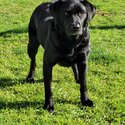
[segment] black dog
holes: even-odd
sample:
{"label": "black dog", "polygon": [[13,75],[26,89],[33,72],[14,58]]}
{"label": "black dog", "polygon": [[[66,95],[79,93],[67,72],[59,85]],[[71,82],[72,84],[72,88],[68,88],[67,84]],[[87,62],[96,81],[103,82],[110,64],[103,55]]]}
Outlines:
{"label": "black dog", "polygon": [[94,6],[86,0],[56,0],[55,2],[49,3],[44,3],[38,6],[33,13],[29,24],[29,36],[28,53],[31,60],[30,71],[28,75],[27,80],[30,82],[34,82],[34,75],[35,67],[36,63],[35,58],[39,45],[41,44],[45,50],[44,52],[43,67],[44,80],[45,94],[45,102],[44,109],[46,109],[50,112],[54,110],[54,106],[52,100],[51,82],[52,78],[52,69],[54,65],[58,63],[59,65],[68,67],[71,66],[73,70],[76,82],[80,84],[81,101],[83,105],[88,106],[93,106],[93,102],[89,99],[87,95],[86,80],[87,54],[88,56],[89,50],[89,39],[88,22],[92,19],[96,12],[96,10]]}

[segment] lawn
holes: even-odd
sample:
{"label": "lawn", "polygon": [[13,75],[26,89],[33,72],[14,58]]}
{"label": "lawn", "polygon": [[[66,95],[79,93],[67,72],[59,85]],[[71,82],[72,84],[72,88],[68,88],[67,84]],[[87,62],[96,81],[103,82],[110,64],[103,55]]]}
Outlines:
{"label": "lawn", "polygon": [[72,72],[71,68],[65,68],[58,66],[54,66],[52,87],[53,91],[53,95],[55,106],[55,112],[52,114],[49,113],[42,108],[44,103],[44,91],[42,69],[42,65],[43,49],[39,47],[39,52],[37,55],[37,66],[35,75],[36,83],[34,84],[24,82],[29,69],[29,64],[30,60],[27,54],[27,49],[28,37],[27,28],[30,16],[36,6],[42,2],[46,2],[43,0],[0,0],[0,125],[125,125],[125,0],[95,0],[90,0],[97,8],[97,13],[94,19],[90,22],[91,42],[91,53],[89,57],[89,63],[87,79],[88,79],[88,87],[89,95],[94,102],[94,107],[92,108],[85,107],[81,105],[79,95],[79,85],[75,83]]}

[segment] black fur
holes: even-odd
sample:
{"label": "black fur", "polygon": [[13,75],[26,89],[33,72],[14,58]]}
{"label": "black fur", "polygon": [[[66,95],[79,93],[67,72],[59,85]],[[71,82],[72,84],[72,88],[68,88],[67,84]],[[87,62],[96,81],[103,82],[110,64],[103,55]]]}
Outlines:
{"label": "black fur", "polygon": [[92,106],[93,102],[89,99],[87,95],[86,80],[87,57],[87,56],[89,52],[89,35],[88,22],[94,17],[96,10],[94,6],[92,4],[85,0],[55,0],[57,1],[48,3],[44,3],[38,6],[33,13],[30,20],[29,27],[29,36],[28,53],[31,60],[30,72],[29,73],[27,79],[27,81],[32,82],[34,82],[34,74],[36,62],[35,59],[39,45],[41,44],[45,50],[44,52],[43,65],[44,84],[45,88],[45,102],[44,109],[48,109],[51,113],[54,109],[54,106],[52,100],[51,82],[52,78],[52,70],[54,65],[58,63],[59,65],[68,67],[71,66],[73,70],[76,82],[80,84],[81,101],[83,105],[88,106]]}

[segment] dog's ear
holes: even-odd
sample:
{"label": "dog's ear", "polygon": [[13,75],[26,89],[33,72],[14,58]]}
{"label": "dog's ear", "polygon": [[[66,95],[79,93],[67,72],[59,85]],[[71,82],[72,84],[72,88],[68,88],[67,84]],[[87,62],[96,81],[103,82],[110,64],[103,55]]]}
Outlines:
{"label": "dog's ear", "polygon": [[65,0],[55,0],[50,6],[49,8],[51,13],[54,14],[59,11],[57,10],[61,7],[59,6],[63,4],[61,3]]}
{"label": "dog's ear", "polygon": [[88,21],[89,21],[95,16],[96,12],[96,7],[86,0],[81,0],[81,2],[85,5],[88,15]]}

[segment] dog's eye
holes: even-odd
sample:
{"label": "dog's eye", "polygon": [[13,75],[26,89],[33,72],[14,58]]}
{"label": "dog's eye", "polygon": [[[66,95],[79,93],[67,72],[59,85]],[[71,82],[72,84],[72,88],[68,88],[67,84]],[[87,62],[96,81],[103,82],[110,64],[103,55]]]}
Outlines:
{"label": "dog's eye", "polygon": [[65,16],[70,16],[71,15],[70,11],[65,11]]}
{"label": "dog's eye", "polygon": [[83,16],[86,12],[84,11],[80,11],[79,14],[79,16]]}
{"label": "dog's eye", "polygon": [[82,14],[83,14],[87,13],[83,10],[79,12]]}

